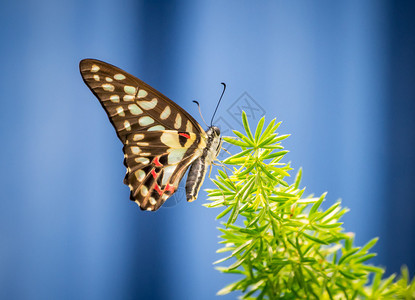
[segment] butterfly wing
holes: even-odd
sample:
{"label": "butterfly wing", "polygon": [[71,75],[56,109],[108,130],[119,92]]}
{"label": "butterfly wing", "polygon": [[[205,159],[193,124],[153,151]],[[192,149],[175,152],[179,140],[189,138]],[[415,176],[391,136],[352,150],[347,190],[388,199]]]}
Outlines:
{"label": "butterfly wing", "polygon": [[197,157],[201,156],[203,151],[200,146],[204,143],[198,143],[198,137],[195,133],[185,132],[179,132],[171,130],[163,131],[150,131],[129,135],[124,148],[125,158],[124,163],[127,168],[127,173],[125,177],[124,182],[129,185],[131,192],[130,198],[139,202],[141,209],[152,210],[156,210],[176,191],[179,184],[188,167]]}
{"label": "butterfly wing", "polygon": [[157,210],[176,190],[181,179],[192,162],[201,155],[206,144],[206,133],[196,121],[184,110],[174,102],[139,79],[116,67],[101,61],[90,59],[80,61],[80,71],[84,81],[100,101],[116,131],[117,135],[124,145],[124,163],[128,169],[124,181],[131,189],[130,199],[138,203],[141,209],[150,210]]}

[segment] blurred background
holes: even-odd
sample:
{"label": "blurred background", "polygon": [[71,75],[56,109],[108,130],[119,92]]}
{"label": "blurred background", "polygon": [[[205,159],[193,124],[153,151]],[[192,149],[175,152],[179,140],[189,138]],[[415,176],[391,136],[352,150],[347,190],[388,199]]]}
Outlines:
{"label": "blurred background", "polygon": [[[415,179],[415,2],[411,1],[189,1],[84,0],[62,1],[17,1],[2,1],[0,10],[1,56],[0,87],[2,104],[0,162],[0,299],[213,299],[218,290],[235,278],[215,271],[211,263],[222,256],[214,252],[218,247],[217,210],[203,208],[207,193],[202,192],[197,201],[189,204],[184,200],[153,213],[141,212],[135,203],[129,201],[129,188],[122,183],[124,173],[122,146],[98,101],[83,83],[78,70],[78,62],[84,58],[97,58],[118,66],[142,79],[174,100],[200,121],[193,99],[200,101],[205,119],[209,120],[221,91],[221,80],[229,85],[216,119],[225,131],[240,128],[238,114],[245,109],[252,123],[256,123],[264,112],[268,121],[275,117],[283,123],[279,132],[293,134],[284,144],[291,152],[286,156],[296,169],[304,167],[303,184],[309,193],[319,194],[329,191],[326,207],[340,198],[351,211],[344,217],[345,229],[356,233],[356,244],[361,245],[377,235],[381,238],[375,249],[379,254],[372,263],[387,267],[387,274],[398,272],[402,264],[407,264],[413,277],[415,269],[415,197],[412,190]],[[232,294],[221,299],[234,299],[236,295]],[[212,186],[207,179],[204,188]]]}

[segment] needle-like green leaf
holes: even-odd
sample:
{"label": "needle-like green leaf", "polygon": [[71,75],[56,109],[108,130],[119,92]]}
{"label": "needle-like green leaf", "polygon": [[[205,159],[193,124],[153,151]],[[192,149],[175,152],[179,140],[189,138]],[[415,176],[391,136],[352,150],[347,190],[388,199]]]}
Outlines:
{"label": "needle-like green leaf", "polygon": [[245,132],[232,131],[236,137],[228,137],[223,140],[242,149],[223,161],[228,165],[232,165],[234,169],[225,172],[220,170],[218,176],[213,180],[217,188],[208,190],[210,203],[204,205],[210,208],[221,208],[217,220],[227,215],[228,219],[219,227],[221,248],[216,252],[228,254],[214,263],[228,265],[217,267],[220,272],[239,275],[239,280],[220,290],[217,295],[223,295],[238,290],[243,299],[415,299],[415,279],[410,280],[406,269],[402,269],[402,276],[397,281],[394,276],[381,280],[385,270],[365,263],[377,255],[369,252],[377,241],[376,237],[360,248],[354,245],[354,234],[343,231],[341,217],[349,210],[341,207],[341,201],[333,202],[326,210],[322,204],[326,198],[326,192],[317,198],[312,196],[303,196],[305,189],[300,187],[303,169],[299,169],[292,183],[288,184],[291,168],[289,163],[283,163],[287,152],[280,143],[290,135],[279,135],[276,131],[282,122],[275,124],[275,119],[265,126],[265,118],[260,119],[253,136],[249,126],[247,115],[243,111],[242,119]]}

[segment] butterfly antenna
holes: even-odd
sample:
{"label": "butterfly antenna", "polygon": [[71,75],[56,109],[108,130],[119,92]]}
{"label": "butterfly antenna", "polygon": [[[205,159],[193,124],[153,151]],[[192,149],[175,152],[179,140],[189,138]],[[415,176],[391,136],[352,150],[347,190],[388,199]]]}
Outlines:
{"label": "butterfly antenna", "polygon": [[218,108],[223,96],[226,89],[226,84],[222,82],[221,84],[223,85],[223,90],[219,100],[216,107],[213,115],[211,121],[211,125],[212,127],[214,117],[216,113]]}
{"label": "butterfly antenna", "polygon": [[199,113],[202,119],[206,126],[207,127],[209,127],[205,121],[201,112],[200,105],[198,101],[193,100],[193,102],[197,104],[199,111]]}

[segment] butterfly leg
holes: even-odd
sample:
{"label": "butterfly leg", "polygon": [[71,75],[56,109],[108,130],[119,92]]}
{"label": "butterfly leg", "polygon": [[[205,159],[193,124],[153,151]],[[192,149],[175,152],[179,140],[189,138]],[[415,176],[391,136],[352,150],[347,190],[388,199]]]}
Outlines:
{"label": "butterfly leg", "polygon": [[211,176],[212,166],[214,163],[213,161],[212,164],[211,163],[208,177],[210,178]]}
{"label": "butterfly leg", "polygon": [[212,165],[223,167],[225,170],[225,168],[229,170],[231,173],[232,171],[232,170],[220,161],[218,160],[216,160],[220,163],[212,162]]}
{"label": "butterfly leg", "polygon": [[216,163],[215,161],[212,161],[211,166],[210,164],[209,177],[210,179],[212,169],[212,165],[219,166],[219,167],[223,167],[226,174],[226,169],[224,168],[226,168],[230,171],[232,172],[232,170],[220,161],[218,160],[216,160],[220,163]]}
{"label": "butterfly leg", "polygon": [[222,147],[221,149],[225,151],[227,153],[231,155],[232,155],[227,149]]}
{"label": "butterfly leg", "polygon": [[[212,161],[211,165],[210,163],[209,177],[210,179],[212,169],[212,165],[216,166],[225,167],[226,167],[222,162],[216,159],[215,160],[215,161]],[[218,163],[214,162],[217,161],[220,163]],[[230,168],[229,170],[231,171]]]}

